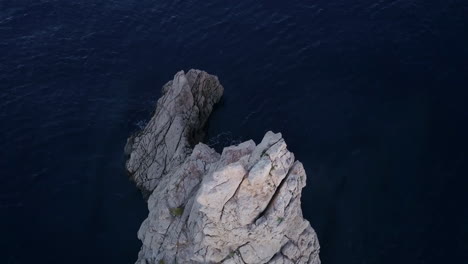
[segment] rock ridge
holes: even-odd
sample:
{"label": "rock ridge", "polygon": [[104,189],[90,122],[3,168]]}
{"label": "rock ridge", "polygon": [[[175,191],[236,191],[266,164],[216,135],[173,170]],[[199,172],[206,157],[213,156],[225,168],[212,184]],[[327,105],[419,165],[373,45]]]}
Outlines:
{"label": "rock ridge", "polygon": [[301,193],[306,184],[306,174],[302,165],[287,148],[281,133],[267,132],[258,146],[252,140],[224,148],[221,154],[201,142],[203,128],[214,106],[220,99],[224,89],[217,77],[200,70],[191,70],[186,73],[178,72],[170,82],[163,86],[162,96],[158,101],[154,116],[142,131],[129,138],[125,151],[129,156],[125,166],[138,187],[148,195],[149,214],[142,224],[138,233],[142,246],[136,263],[142,264],[183,263],[250,263],[303,263],[320,264],[318,237],[307,220],[303,218],[301,207]]}
{"label": "rock ridge", "polygon": [[179,166],[186,159],[192,148],[203,136],[203,128],[214,106],[221,99],[224,89],[219,82],[217,77],[202,71],[192,69],[186,74],[182,71],[178,72],[173,79],[164,85],[162,89],[162,96],[158,101],[154,115],[144,129],[128,139],[125,151],[129,156],[126,165],[126,169],[139,188],[146,193],[150,193],[155,189],[162,177],[174,167]]}

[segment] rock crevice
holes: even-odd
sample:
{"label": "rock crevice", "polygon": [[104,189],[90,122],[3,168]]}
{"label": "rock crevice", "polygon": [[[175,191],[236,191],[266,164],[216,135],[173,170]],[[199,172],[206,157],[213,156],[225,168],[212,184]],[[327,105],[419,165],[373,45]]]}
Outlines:
{"label": "rock crevice", "polygon": [[306,174],[302,165],[287,148],[286,144],[280,133],[267,132],[260,144],[256,145],[252,140],[237,145],[224,148],[221,154],[199,141],[202,137],[201,131],[211,112],[223,93],[223,88],[216,77],[200,70],[191,70],[177,73],[172,81],[163,86],[163,94],[157,104],[156,112],[146,127],[127,141],[126,152],[129,156],[126,165],[127,169],[139,188],[147,194],[149,214],[138,231],[138,237],[143,243],[136,263],[252,263],[320,263],[318,238],[308,221],[303,218],[300,199],[302,190],[306,183]]}

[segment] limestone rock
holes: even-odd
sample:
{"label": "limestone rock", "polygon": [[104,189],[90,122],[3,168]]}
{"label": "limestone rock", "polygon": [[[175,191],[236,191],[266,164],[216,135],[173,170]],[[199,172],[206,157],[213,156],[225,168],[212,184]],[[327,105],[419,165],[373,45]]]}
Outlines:
{"label": "limestone rock", "polygon": [[127,170],[140,189],[147,193],[152,192],[159,183],[162,177],[174,168],[182,164],[191,151],[193,146],[201,140],[202,134],[202,129],[212,111],[214,104],[220,100],[224,89],[219,82],[217,77],[200,70],[190,70],[186,74],[182,71],[178,72],[173,79],[163,86],[162,97],[158,100],[155,114],[144,129],[128,139],[125,152],[130,155],[126,163]]}
{"label": "limestone rock", "polygon": [[[156,114],[145,129],[131,140],[126,151],[131,151],[127,166],[140,188],[151,192],[148,201],[149,214],[137,234],[143,244],[136,262],[141,264],[172,263],[303,263],[320,264],[318,238],[309,223],[303,218],[301,207],[301,193],[306,183],[306,174],[302,165],[287,148],[286,144],[280,133],[267,132],[259,145],[250,140],[235,146],[226,147],[220,154],[201,142],[191,149],[190,134],[202,128],[215,102],[219,100],[223,89],[217,78],[200,71],[191,70],[185,75],[180,71],[172,81],[164,87],[164,96],[159,100]],[[201,78],[205,82],[196,82]]]}

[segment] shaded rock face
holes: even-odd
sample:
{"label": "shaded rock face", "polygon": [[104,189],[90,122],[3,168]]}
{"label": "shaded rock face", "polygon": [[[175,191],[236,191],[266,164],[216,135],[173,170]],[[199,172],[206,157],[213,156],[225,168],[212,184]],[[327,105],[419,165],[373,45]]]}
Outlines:
{"label": "shaded rock face", "polygon": [[162,91],[162,97],[158,100],[155,114],[143,130],[128,139],[125,151],[129,156],[126,165],[127,170],[140,189],[145,193],[151,193],[156,187],[164,175],[183,163],[192,150],[193,145],[199,142],[202,137],[202,129],[212,111],[214,104],[219,101],[223,93],[224,89],[220,84],[217,77],[198,70],[191,70],[185,74],[183,71],[177,73],[173,80],[164,85]]}
{"label": "shaded rock face", "polygon": [[286,144],[280,133],[267,132],[260,144],[249,141],[225,148],[220,155],[205,144],[200,143],[191,148],[190,136],[202,128],[215,103],[219,100],[223,90],[216,77],[201,71],[191,70],[186,74],[178,72],[173,81],[164,86],[164,96],[159,100],[155,115],[144,130],[129,140],[127,147],[130,155],[127,166],[138,186],[151,194],[148,199],[149,214],[138,231],[138,237],[143,243],[136,263],[309,263],[320,264],[318,239],[308,221],[302,217],[300,197],[306,182],[306,174],[302,165],[287,148]]}

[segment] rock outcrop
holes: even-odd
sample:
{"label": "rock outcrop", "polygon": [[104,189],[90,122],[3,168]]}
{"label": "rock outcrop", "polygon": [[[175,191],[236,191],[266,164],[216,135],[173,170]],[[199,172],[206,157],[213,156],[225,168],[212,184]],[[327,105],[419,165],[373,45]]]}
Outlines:
{"label": "rock outcrop", "polygon": [[319,264],[319,245],[317,236],[307,220],[303,219],[301,207],[301,192],[306,183],[306,174],[302,165],[287,148],[286,144],[280,133],[267,132],[260,144],[256,145],[252,140],[237,145],[224,148],[221,154],[202,143],[194,144],[200,140],[201,130],[215,104],[221,97],[223,89],[216,77],[201,71],[191,70],[186,74],[180,72],[175,75],[174,80],[165,85],[154,116],[143,131],[128,140],[126,152],[130,155],[126,166],[137,185],[149,194],[148,203],[149,214],[138,232],[138,237],[143,243],[137,262],[142,264],[165,263],[299,263]]}
{"label": "rock outcrop", "polygon": [[124,152],[130,155],[126,165],[127,170],[140,189],[145,193],[151,193],[166,174],[182,164],[190,153],[194,145],[199,142],[203,135],[202,129],[212,111],[214,104],[219,101],[223,93],[224,89],[219,82],[217,77],[198,70],[189,70],[186,75],[183,71],[177,73],[174,78],[163,86],[162,97],[158,100],[155,114],[143,130],[129,138]]}

